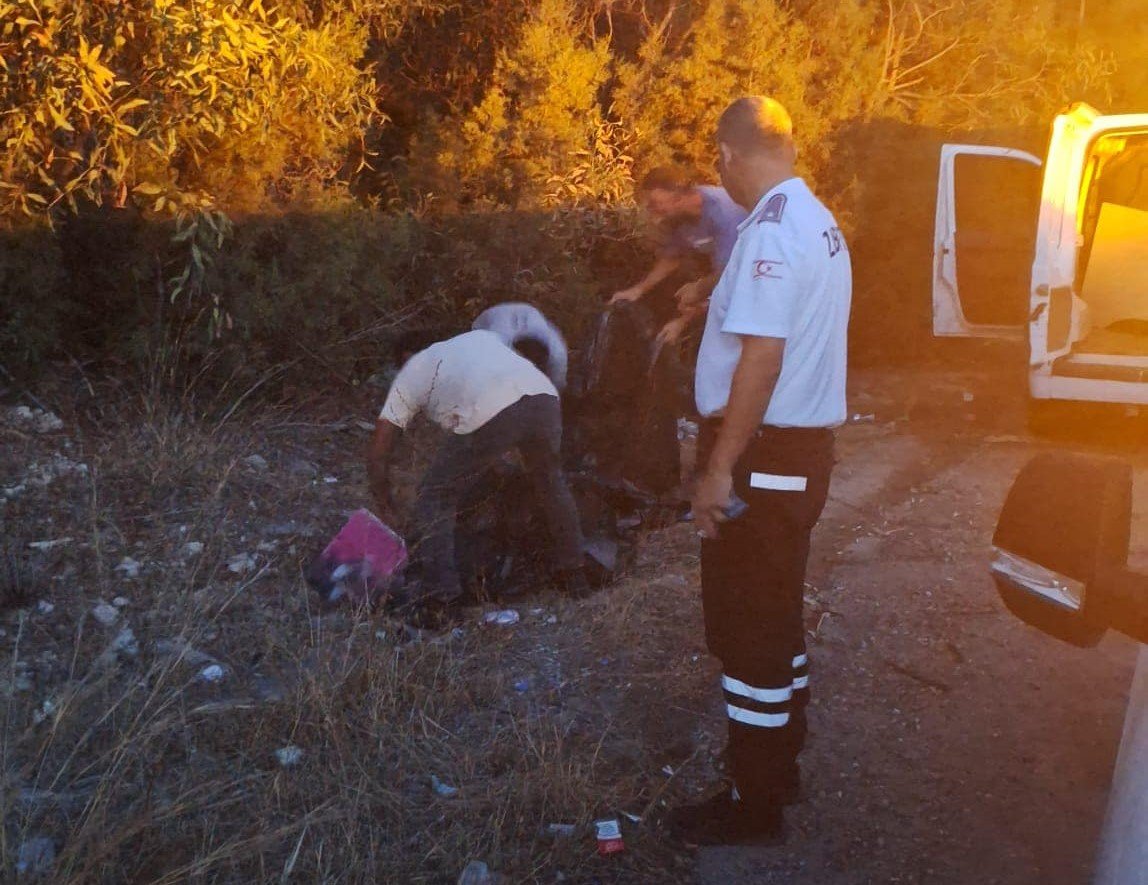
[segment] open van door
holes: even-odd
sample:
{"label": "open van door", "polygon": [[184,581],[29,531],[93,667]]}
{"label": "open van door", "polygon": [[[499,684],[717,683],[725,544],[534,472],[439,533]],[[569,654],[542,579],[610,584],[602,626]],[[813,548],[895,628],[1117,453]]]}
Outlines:
{"label": "open van door", "polygon": [[941,150],[934,242],[933,303],[934,335],[1020,339],[1025,335],[1030,308],[1031,278],[1041,187],[1041,160],[1028,152],[1001,147],[947,144]]}

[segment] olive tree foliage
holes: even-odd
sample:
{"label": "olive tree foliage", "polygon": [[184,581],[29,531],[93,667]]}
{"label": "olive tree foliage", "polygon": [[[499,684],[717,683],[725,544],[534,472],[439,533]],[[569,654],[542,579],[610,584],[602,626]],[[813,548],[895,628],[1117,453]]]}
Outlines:
{"label": "olive tree foliage", "polygon": [[367,25],[355,17],[314,15],[302,20],[253,0],[0,0],[0,215],[43,214],[56,207],[76,208],[80,202],[136,206],[159,214],[220,204],[230,210],[256,208],[295,197],[304,189],[333,179],[346,165],[377,113],[372,80],[360,67],[369,34]]}

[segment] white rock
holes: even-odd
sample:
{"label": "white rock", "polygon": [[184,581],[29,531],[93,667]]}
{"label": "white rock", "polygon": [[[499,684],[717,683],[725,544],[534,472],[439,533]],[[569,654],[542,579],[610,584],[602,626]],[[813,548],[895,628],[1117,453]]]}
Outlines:
{"label": "white rock", "polygon": [[118,608],[123,608],[129,605],[130,601],[126,597],[122,596],[116,596],[112,601],[112,605]]}
{"label": "white rock", "polygon": [[204,549],[204,543],[197,541],[188,541],[183,547],[183,554],[185,558],[189,558],[200,555]]}
{"label": "white rock", "polygon": [[124,627],[119,632],[109,647],[110,651],[123,656],[131,658],[137,657],[139,653],[139,645],[134,633],[130,627]]}
{"label": "white rock", "polygon": [[227,566],[229,571],[235,574],[244,574],[254,569],[257,563],[254,557],[248,553],[241,553],[234,556],[230,559]]}
{"label": "white rock", "polygon": [[302,760],[304,756],[304,752],[302,748],[294,745],[289,745],[275,751],[275,756],[281,767],[288,768],[293,767],[299,764]]}
{"label": "white rock", "polygon": [[124,557],[114,570],[121,573],[128,579],[133,579],[139,576],[142,567],[141,563],[130,557]]}
{"label": "white rock", "polygon": [[483,623],[501,626],[510,626],[518,623],[520,619],[519,613],[515,610],[509,609],[500,611],[493,611],[485,613],[482,619]]}
{"label": "white rock", "polygon": [[37,612],[42,615],[49,615],[54,611],[55,605],[45,600],[40,600],[37,604]]}
{"label": "white rock", "polygon": [[211,664],[200,671],[198,678],[203,682],[214,683],[221,681],[224,677],[226,672],[222,666],[218,664]]}
{"label": "white rock", "polygon": [[249,467],[259,472],[266,471],[269,467],[267,460],[258,454],[252,454],[244,459],[244,463]]}
{"label": "white rock", "polygon": [[92,610],[92,616],[100,623],[105,626],[110,626],[114,624],[120,615],[119,610],[105,602],[100,601]]}

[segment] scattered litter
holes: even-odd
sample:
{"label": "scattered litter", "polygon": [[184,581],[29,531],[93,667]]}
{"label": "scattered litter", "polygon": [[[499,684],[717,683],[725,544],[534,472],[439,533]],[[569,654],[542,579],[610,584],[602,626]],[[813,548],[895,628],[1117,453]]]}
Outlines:
{"label": "scattered litter", "polygon": [[201,681],[208,683],[216,683],[222,680],[225,675],[225,670],[220,664],[211,664],[199,672],[198,677]]}
{"label": "scattered litter", "polygon": [[244,462],[247,466],[256,471],[261,472],[268,470],[269,464],[265,458],[258,454],[253,454],[244,458]]}
{"label": "scattered litter", "polygon": [[699,660],[699,654],[695,654],[691,656],[691,661],[695,663]]}
{"label": "scattered litter", "polygon": [[328,475],[323,478],[323,484],[337,484],[339,481],[337,477],[332,476]]}
{"label": "scattered litter", "polygon": [[92,616],[101,624],[106,627],[114,624],[118,618],[120,613],[118,609],[113,606],[101,601],[92,609]]}
{"label": "scattered litter", "polygon": [[255,558],[250,553],[240,553],[232,557],[229,561],[227,567],[230,572],[240,575],[244,574],[256,568],[257,563]]}
{"label": "scattered litter", "polygon": [[7,412],[7,419],[10,424],[30,425],[30,429],[38,433],[54,432],[63,429],[64,423],[58,416],[51,412],[38,408],[33,409],[26,406],[11,407]]}
{"label": "scattered litter", "polygon": [[139,576],[142,567],[141,563],[130,557],[124,557],[119,564],[115,567],[114,571],[122,573],[125,578],[133,579]]}
{"label": "scattered litter", "polygon": [[674,769],[668,764],[662,768],[661,772],[669,777],[674,777],[675,773]]}
{"label": "scattered litter", "polygon": [[455,796],[459,792],[458,788],[452,786],[439,779],[436,775],[432,774],[430,778],[432,790],[438,796],[445,798],[449,798]]}
{"label": "scattered litter", "polygon": [[456,627],[452,629],[450,634],[451,638],[456,640],[461,639],[465,636],[465,631],[460,627]]}
{"label": "scattered litter", "polygon": [[109,645],[99,659],[104,663],[111,663],[119,657],[135,659],[139,653],[139,645],[133,631],[130,627],[124,626]]}
{"label": "scattered litter", "polygon": [[530,690],[530,682],[526,679],[521,679],[514,682],[513,687],[516,692],[524,693]]}
{"label": "scattered litter", "polygon": [[495,879],[488,867],[484,862],[476,860],[471,860],[461,873],[456,885],[494,885]]}
{"label": "scattered litter", "polygon": [[204,543],[197,541],[188,541],[183,547],[183,554],[185,558],[189,558],[200,555],[204,549]]}
{"label": "scattered litter", "polygon": [[697,423],[684,419],[679,419],[677,423],[677,436],[679,441],[695,438],[698,436],[699,429]]}
{"label": "scattered litter", "polygon": [[118,608],[123,608],[128,606],[130,602],[126,597],[122,596],[116,596],[112,601],[112,605]]}
{"label": "scattered litter", "polygon": [[56,859],[56,850],[55,843],[50,837],[39,836],[26,839],[17,849],[16,871],[19,876],[26,876],[39,877],[49,873]]}
{"label": "scattered litter", "polygon": [[851,418],[849,423],[853,424],[868,423],[874,423],[876,419],[875,414],[871,413],[864,414],[856,413]]}
{"label": "scattered litter", "polygon": [[289,745],[275,751],[274,755],[280,766],[284,768],[290,768],[299,764],[305,755],[303,749],[295,745]]}
{"label": "scattered litter", "polygon": [[54,701],[50,699],[45,699],[39,708],[33,714],[33,720],[35,724],[41,724],[54,714],[56,710],[56,705]]}
{"label": "scattered litter", "polygon": [[554,625],[558,623],[558,618],[555,614],[550,614],[544,619],[543,624],[548,625]]}
{"label": "scattered litter", "polygon": [[5,487],[0,491],[0,497],[11,500],[20,496],[30,488],[46,488],[58,479],[73,476],[86,476],[89,470],[88,465],[74,461],[64,456],[56,454],[48,463],[43,464],[36,462],[30,465],[22,480],[13,485]]}
{"label": "scattered litter", "polygon": [[606,856],[624,851],[624,844],[621,832],[620,823],[617,818],[609,818],[595,821],[598,855]]}
{"label": "scattered litter", "polygon": [[324,603],[331,604],[346,598],[354,605],[368,604],[376,594],[385,592],[406,566],[408,555],[404,540],[369,510],[360,509],[353,512],[339,532],[307,567],[306,578],[309,584],[320,596]]}
{"label": "scattered litter", "polygon": [[37,612],[42,615],[49,615],[54,611],[55,605],[45,600],[40,600],[37,604]]}
{"label": "scattered litter", "polygon": [[549,835],[559,838],[569,838],[576,835],[577,827],[575,824],[561,823],[550,823],[546,828],[545,832]]}
{"label": "scattered litter", "polygon": [[519,614],[516,610],[510,609],[485,613],[482,619],[482,623],[500,626],[511,626],[517,624],[521,618]]}
{"label": "scattered litter", "polygon": [[64,546],[72,542],[73,538],[71,536],[57,539],[32,542],[28,544],[28,548],[40,551],[47,551],[60,546]]}

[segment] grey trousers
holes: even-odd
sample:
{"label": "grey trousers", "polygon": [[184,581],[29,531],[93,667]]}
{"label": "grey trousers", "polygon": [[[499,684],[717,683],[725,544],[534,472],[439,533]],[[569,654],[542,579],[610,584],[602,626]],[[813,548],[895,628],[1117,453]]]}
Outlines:
{"label": "grey trousers", "polygon": [[543,394],[523,397],[471,434],[451,434],[440,448],[421,483],[415,506],[420,558],[424,564],[424,596],[448,601],[463,593],[455,561],[455,530],[458,505],[470,486],[503,455],[516,449],[522,456],[537,501],[551,534],[557,569],[571,570],[583,567],[582,538],[576,505],[563,475],[560,456],[562,421],[558,397]]}

